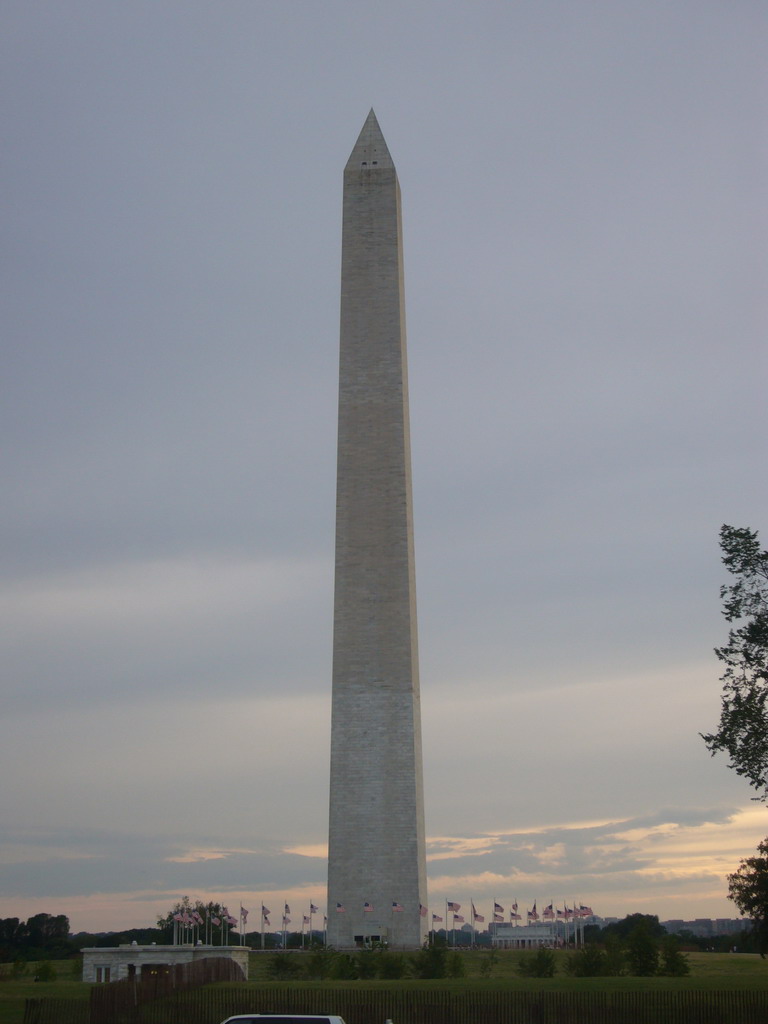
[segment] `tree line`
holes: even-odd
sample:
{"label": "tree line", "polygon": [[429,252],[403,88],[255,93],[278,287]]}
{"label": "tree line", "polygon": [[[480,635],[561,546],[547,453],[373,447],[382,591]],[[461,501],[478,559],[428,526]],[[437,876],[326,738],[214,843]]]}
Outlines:
{"label": "tree line", "polygon": [[65,959],[73,953],[69,932],[70,928],[68,916],[62,915],[53,916],[44,912],[30,917],[26,922],[16,918],[0,919],[0,962],[12,962],[20,959],[26,960]]}

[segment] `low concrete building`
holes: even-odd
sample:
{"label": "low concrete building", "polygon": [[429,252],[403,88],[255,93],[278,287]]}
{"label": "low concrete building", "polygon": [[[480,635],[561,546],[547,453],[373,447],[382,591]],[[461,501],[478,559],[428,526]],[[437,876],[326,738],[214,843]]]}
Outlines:
{"label": "low concrete building", "polygon": [[91,983],[104,983],[118,981],[128,978],[146,979],[170,974],[174,968],[210,961],[225,959],[231,961],[240,971],[244,980],[248,980],[248,956],[251,948],[245,946],[177,945],[140,945],[133,943],[112,947],[92,947],[83,949],[83,981]]}

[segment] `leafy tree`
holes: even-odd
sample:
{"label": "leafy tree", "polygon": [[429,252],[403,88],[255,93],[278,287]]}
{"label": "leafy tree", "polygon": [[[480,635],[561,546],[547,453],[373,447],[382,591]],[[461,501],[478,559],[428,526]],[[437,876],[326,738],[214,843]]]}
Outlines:
{"label": "leafy tree", "polygon": [[481,977],[489,978],[498,959],[498,952],[496,949],[492,949],[488,952],[483,953],[479,963],[479,973]]}
{"label": "leafy tree", "polygon": [[415,976],[420,979],[434,979],[445,978],[448,974],[447,960],[448,950],[444,940],[435,934],[432,945],[426,945],[414,956],[414,966]]}
{"label": "leafy tree", "polygon": [[386,951],[378,954],[379,961],[378,966],[378,978],[385,980],[398,980],[407,977],[409,964],[404,955],[398,952]]}
{"label": "leafy tree", "polygon": [[270,957],[267,966],[267,973],[270,979],[275,980],[283,980],[294,979],[302,974],[302,969],[300,964],[294,957],[285,955],[281,953],[277,953]]}
{"label": "leafy tree", "polygon": [[356,956],[357,966],[357,977],[364,980],[369,980],[377,977],[378,967],[378,958],[379,954],[375,948],[368,948],[360,951]]}
{"label": "leafy tree", "polygon": [[735,903],[742,915],[749,917],[752,921],[754,935],[762,957],[768,949],[768,837],[758,844],[757,850],[758,855],[742,860],[737,871],[728,876],[729,898]]}
{"label": "leafy tree", "polygon": [[549,949],[542,947],[534,953],[526,953],[521,957],[517,967],[518,972],[521,976],[531,978],[545,978],[554,977],[556,966],[554,953]]}
{"label": "leafy tree", "polygon": [[349,954],[337,952],[333,959],[329,976],[334,980],[356,980],[358,977],[358,970],[355,956]]}
{"label": "leafy tree", "polygon": [[618,937],[609,935],[605,938],[604,946],[606,961],[606,976],[613,977],[621,976],[625,973],[626,963],[625,953],[621,943]]}
{"label": "leafy tree", "polygon": [[[206,903],[198,899],[193,902],[186,894],[163,916],[157,916],[157,927],[161,932],[166,942],[171,942],[174,934],[174,915],[187,915],[191,922],[191,926],[199,929],[198,934],[202,937],[206,926],[205,922],[214,919],[221,921],[220,925],[211,924],[210,929],[217,928],[215,934],[219,936],[229,930],[230,926],[225,924],[225,918],[229,915],[222,904],[210,901]],[[194,914],[198,914],[202,918],[203,924],[195,921]]]}
{"label": "leafy tree", "polygon": [[608,975],[608,962],[606,952],[592,943],[586,945],[569,957],[566,968],[568,973],[576,977],[602,977]]}
{"label": "leafy tree", "polygon": [[658,973],[659,965],[659,950],[657,942],[650,929],[646,924],[641,923],[634,928],[629,937],[627,945],[627,957],[630,975],[644,977],[652,976]]}
{"label": "leafy tree", "polygon": [[30,917],[24,924],[16,918],[0,919],[0,961],[9,961],[17,958],[21,954],[26,960],[39,960],[48,958],[63,959],[72,952],[73,945],[69,937],[69,918],[65,915],[54,916],[44,912]]}
{"label": "leafy tree", "polygon": [[639,927],[643,927],[653,938],[660,938],[667,934],[665,928],[660,923],[657,915],[646,915],[637,913],[626,916],[623,920],[609,924],[602,930],[604,939],[615,937],[625,941]]}
{"label": "leafy tree", "polygon": [[57,974],[52,962],[48,960],[46,961],[42,961],[38,966],[35,976],[35,980],[41,982],[48,982],[56,980]]}
{"label": "leafy tree", "polygon": [[661,940],[661,960],[660,973],[665,976],[680,977],[687,976],[690,972],[690,965],[688,957],[681,952],[677,938],[672,935],[668,935]]}
{"label": "leafy tree", "polygon": [[307,976],[311,979],[316,980],[324,980],[331,976],[334,961],[336,954],[332,948],[327,948],[318,943],[312,946],[310,955],[307,962],[306,967]]}
{"label": "leafy tree", "polygon": [[446,962],[447,976],[451,978],[462,978],[465,974],[465,964],[464,959],[458,952],[454,950],[449,955]]}
{"label": "leafy tree", "polygon": [[768,552],[760,549],[757,531],[723,525],[719,533],[723,564],[737,581],[721,587],[722,611],[726,621],[732,624],[726,645],[715,649],[716,656],[726,667],[721,679],[723,686],[720,723],[716,733],[701,735],[712,755],[723,750],[730,758],[730,766],[761,794],[754,798],[765,801],[768,794],[768,656]]}
{"label": "leafy tree", "polygon": [[13,962],[11,970],[11,976],[14,980],[18,980],[26,975],[28,971],[28,964],[23,960],[19,958]]}

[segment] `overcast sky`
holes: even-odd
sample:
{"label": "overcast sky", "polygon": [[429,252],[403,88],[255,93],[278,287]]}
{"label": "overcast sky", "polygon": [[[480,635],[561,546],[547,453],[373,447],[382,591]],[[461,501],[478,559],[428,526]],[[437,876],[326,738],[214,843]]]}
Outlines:
{"label": "overcast sky", "polygon": [[391,0],[5,1],[0,14],[3,161],[1,629],[0,916],[68,913],[74,930],[148,926],[182,894],[258,908],[259,901],[325,905],[342,168],[373,105],[399,173],[403,202],[430,901],[554,903],[582,901],[604,916],[735,917],[724,879],[768,832],[768,811],[697,735],[718,723],[720,670],[711,650],[726,637],[717,591],[725,579],[717,543],[722,522],[768,532],[765,432],[768,8],[763,0]]}

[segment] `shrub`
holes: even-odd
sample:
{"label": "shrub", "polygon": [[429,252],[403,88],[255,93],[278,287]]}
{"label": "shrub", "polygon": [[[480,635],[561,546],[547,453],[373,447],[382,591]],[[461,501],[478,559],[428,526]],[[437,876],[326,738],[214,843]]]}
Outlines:
{"label": "shrub", "polygon": [[498,952],[493,948],[492,950],[482,955],[479,964],[479,973],[482,978],[489,978],[498,959]]}
{"label": "shrub", "polygon": [[556,966],[554,953],[549,949],[541,947],[534,953],[526,953],[520,959],[517,969],[519,974],[524,977],[535,978],[546,978],[555,976]]}
{"label": "shrub", "polygon": [[669,935],[662,940],[661,947],[661,962],[660,973],[667,976],[678,977],[687,976],[690,972],[689,958],[680,951],[679,944],[675,936]]}
{"label": "shrub", "polygon": [[297,978],[302,972],[301,965],[292,956],[281,953],[277,953],[270,957],[267,964],[267,973],[269,978],[273,980],[283,980]]}
{"label": "shrub", "polygon": [[11,977],[15,980],[25,977],[28,971],[28,966],[26,962],[20,959],[16,959],[13,964],[11,970]]}
{"label": "shrub", "polygon": [[35,980],[41,982],[47,982],[54,981],[57,976],[54,965],[49,961],[42,961],[38,966],[35,976]]}
{"label": "shrub", "polygon": [[369,980],[376,977],[378,970],[378,959],[381,954],[374,948],[368,948],[360,951],[356,956],[357,978],[364,980]]}
{"label": "shrub", "polygon": [[324,980],[330,977],[333,967],[334,959],[336,955],[333,949],[317,945],[313,948],[306,965],[306,972],[308,977],[313,980]]}
{"label": "shrub", "polygon": [[379,955],[378,969],[378,978],[386,980],[398,980],[407,976],[409,972],[408,968],[409,964],[405,957],[401,953],[389,952],[384,952]]}
{"label": "shrub", "polygon": [[566,972],[575,977],[603,977],[608,975],[608,965],[606,953],[595,944],[588,944],[569,957],[566,966]]}
{"label": "shrub", "polygon": [[356,957],[349,954],[341,953],[336,953],[333,959],[329,976],[332,980],[356,980],[358,977],[358,968]]}
{"label": "shrub", "polygon": [[465,966],[463,957],[456,951],[454,951],[448,956],[446,965],[448,978],[459,978],[464,976],[465,972]]}
{"label": "shrub", "polygon": [[625,972],[626,961],[625,954],[620,941],[616,936],[610,936],[605,940],[604,947],[606,962],[606,975],[612,977],[622,976]]}
{"label": "shrub", "polygon": [[447,955],[448,951],[444,944],[425,945],[415,956],[413,962],[415,976],[420,979],[432,979],[445,978],[447,974]]}

